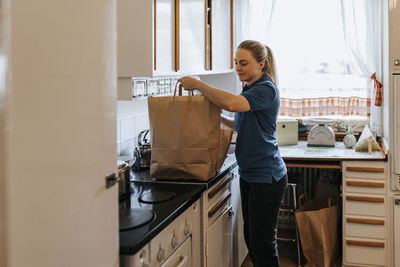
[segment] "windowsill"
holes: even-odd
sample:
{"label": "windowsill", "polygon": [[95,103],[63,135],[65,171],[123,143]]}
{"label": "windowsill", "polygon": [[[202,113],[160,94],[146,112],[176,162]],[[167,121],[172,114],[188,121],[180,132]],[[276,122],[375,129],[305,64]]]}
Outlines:
{"label": "windowsill", "polygon": [[[331,119],[335,121],[336,123],[340,123],[347,126],[348,125],[355,125],[364,126],[368,123],[369,119],[368,117],[360,116],[346,116],[337,115],[333,115],[329,116],[324,116],[316,117],[318,116],[308,117],[298,117],[294,119],[301,119],[307,126],[308,131],[315,124],[309,122],[310,119],[320,118]],[[279,119],[286,119],[290,118],[293,119],[293,117],[283,116],[279,116]]]}

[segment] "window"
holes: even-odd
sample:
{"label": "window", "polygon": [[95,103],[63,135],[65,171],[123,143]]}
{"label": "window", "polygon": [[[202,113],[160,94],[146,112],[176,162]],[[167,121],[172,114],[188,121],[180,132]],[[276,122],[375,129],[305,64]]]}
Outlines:
{"label": "window", "polygon": [[[374,72],[379,72],[380,64],[380,0],[375,0],[257,0],[249,0],[246,11],[249,19],[249,32],[242,28],[243,39],[256,39],[264,42],[270,46],[275,56],[281,99],[280,115],[284,115],[296,117],[309,116],[342,115],[346,116],[351,115],[368,116],[370,111],[371,86],[372,82],[370,78]],[[242,17],[243,22],[247,17]]]}

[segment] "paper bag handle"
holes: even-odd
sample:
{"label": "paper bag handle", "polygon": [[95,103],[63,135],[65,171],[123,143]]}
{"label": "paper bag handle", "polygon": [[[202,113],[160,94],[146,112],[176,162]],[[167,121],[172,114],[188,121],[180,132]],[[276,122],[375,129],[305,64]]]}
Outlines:
{"label": "paper bag handle", "polygon": [[[174,98],[176,95],[177,88],[179,88],[178,93],[179,96],[182,96],[182,89],[183,87],[180,81],[178,80],[175,85],[174,92]],[[189,93],[190,96],[194,96],[194,94],[193,90],[190,90]]]}

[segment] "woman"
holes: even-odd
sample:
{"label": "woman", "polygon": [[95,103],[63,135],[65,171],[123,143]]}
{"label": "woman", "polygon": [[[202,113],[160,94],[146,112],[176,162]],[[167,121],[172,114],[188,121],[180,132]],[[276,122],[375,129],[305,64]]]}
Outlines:
{"label": "woman", "polygon": [[238,47],[234,60],[239,81],[247,83],[240,95],[234,95],[212,87],[198,80],[188,77],[184,77],[179,80],[186,90],[198,90],[214,104],[228,111],[236,112],[234,121],[222,115],[222,122],[236,130],[237,134],[235,153],[239,169],[245,241],[251,258],[256,267],[279,266],[279,261],[276,236],[279,210],[287,184],[287,173],[285,165],[280,155],[275,135],[276,131],[276,122],[280,104],[279,91],[276,85],[276,79],[274,59],[270,48],[256,41],[247,40],[241,43]]}

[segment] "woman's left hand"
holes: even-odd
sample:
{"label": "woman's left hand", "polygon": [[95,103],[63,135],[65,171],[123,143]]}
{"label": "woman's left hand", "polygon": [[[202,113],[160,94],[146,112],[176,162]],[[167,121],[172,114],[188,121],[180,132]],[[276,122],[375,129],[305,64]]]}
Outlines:
{"label": "woman's left hand", "polygon": [[194,78],[186,76],[179,79],[180,83],[181,83],[185,90],[187,90],[191,91],[195,89],[199,89],[201,85],[203,82]]}

